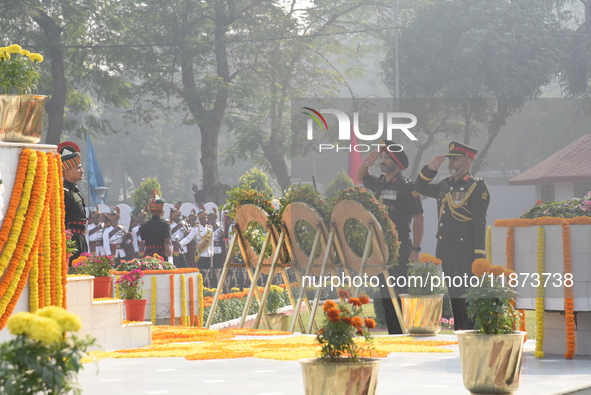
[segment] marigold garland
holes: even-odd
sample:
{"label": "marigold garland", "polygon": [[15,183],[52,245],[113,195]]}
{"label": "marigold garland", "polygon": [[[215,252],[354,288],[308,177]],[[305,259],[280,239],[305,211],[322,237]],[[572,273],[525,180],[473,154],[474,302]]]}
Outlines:
{"label": "marigold garland", "polygon": [[121,277],[122,276],[115,276],[113,284],[115,284],[115,295],[116,299],[121,299],[121,296],[120,285],[115,283],[117,283],[117,282]]}
{"label": "marigold garland", "polygon": [[56,281],[54,280],[56,277],[56,268],[58,264],[59,256],[58,252],[59,234],[61,231],[61,223],[64,222],[64,218],[60,214],[60,194],[59,190],[63,190],[62,179],[58,176],[62,173],[58,172],[60,167],[54,159],[53,164],[53,171],[57,176],[52,180],[54,184],[53,193],[53,206],[51,226],[51,261],[48,266],[50,279],[48,283],[49,287],[48,300],[47,305],[55,305],[56,301]]}
{"label": "marigold garland", "polygon": [[151,282],[151,321],[155,326],[156,322],[156,314],[157,292],[157,277],[153,276]]}
{"label": "marigold garland", "polygon": [[[39,223],[43,212],[46,191],[47,163],[45,154],[41,152],[37,154],[34,150],[29,157],[29,164],[22,196],[28,200],[21,232],[13,255],[0,283],[0,314],[0,330],[4,327],[16,304],[28,279],[33,262],[30,255],[33,250],[39,227]],[[19,209],[15,222],[19,220]]]}
{"label": "marigold garland", "polygon": [[[539,286],[537,289],[535,313],[536,317],[536,347],[533,355],[537,358],[543,358],[545,355],[543,350],[544,336],[544,311],[545,307],[544,302],[545,294],[545,290],[543,286]],[[543,226],[538,227],[537,250],[537,258],[536,262],[537,266],[537,272],[540,277],[538,278],[543,278],[543,273],[545,270],[545,230]]]}
{"label": "marigold garland", "polygon": [[487,228],[486,235],[486,257],[491,263],[492,264],[493,263],[492,258],[492,226],[488,226]]}
{"label": "marigold garland", "polygon": [[[149,275],[170,274],[182,274],[195,273],[199,272],[199,269],[193,268],[179,268],[175,270],[149,270],[143,271],[141,272],[145,275]],[[118,275],[124,275],[129,273],[129,271],[112,271],[113,274]]]}
{"label": "marigold garland", "polygon": [[194,286],[194,282],[192,277],[189,277],[188,282],[189,280],[189,308],[190,326],[196,326],[195,311],[195,297]]}
{"label": "marigold garland", "polygon": [[184,274],[181,274],[180,278],[181,286],[181,322],[183,326],[189,326],[187,311],[186,288],[186,279]]}
{"label": "marigold garland", "polygon": [[[576,344],[575,339],[574,305],[574,303],[572,287],[568,287],[564,286],[565,308],[566,334],[566,351],[564,355],[565,359],[572,359],[574,356]],[[572,256],[571,245],[570,226],[568,221],[562,221],[561,225],[562,227],[563,254],[564,268],[563,275],[572,274]]]}
{"label": "marigold garland", "polygon": [[198,296],[198,321],[195,326],[198,326],[203,327],[204,325],[204,314],[203,281],[203,277],[201,273],[198,276],[198,290],[197,288]]}
{"label": "marigold garland", "polygon": [[[14,220],[19,209],[26,176],[27,175],[29,158],[32,151],[24,148],[21,153],[18,166],[11,197],[4,220],[0,229],[0,251],[2,251],[12,232]],[[5,269],[0,265],[0,273]],[[17,237],[13,240],[16,242],[18,234],[12,237]]]}
{"label": "marigold garland", "polygon": [[[60,159],[60,164],[57,168],[58,177],[56,179],[60,182],[59,193],[59,205],[55,205],[59,207],[60,231],[58,235],[57,254],[58,259],[57,263],[56,272],[59,275],[56,278],[56,305],[66,308],[67,301],[66,292],[67,274],[69,263],[66,259],[66,248],[65,225],[65,200],[64,189],[61,184],[63,177],[63,169],[61,165],[61,156]],[[55,157],[60,156],[55,152]]]}
{"label": "marigold garland", "polygon": [[506,246],[507,268],[507,269],[515,271],[514,265],[515,249],[515,247],[514,228],[510,226],[507,230]]}
{"label": "marigold garland", "polygon": [[175,293],[174,274],[170,274],[169,276],[170,290],[170,324],[171,326],[175,326],[176,322],[175,317],[176,317],[175,312]]}
{"label": "marigold garland", "polygon": [[494,226],[501,227],[524,227],[533,226],[556,225],[560,225],[564,221],[571,225],[591,225],[591,217],[585,216],[583,217],[568,218],[554,217],[540,217],[532,219],[498,219],[494,221]]}

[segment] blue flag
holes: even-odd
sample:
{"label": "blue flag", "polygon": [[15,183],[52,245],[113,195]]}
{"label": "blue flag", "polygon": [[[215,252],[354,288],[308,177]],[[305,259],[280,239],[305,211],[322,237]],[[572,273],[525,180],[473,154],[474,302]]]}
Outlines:
{"label": "blue flag", "polygon": [[87,179],[89,184],[90,194],[92,201],[94,206],[98,205],[100,202],[95,190],[96,187],[103,187],[105,186],[103,178],[94,150],[91,138],[87,134],[87,165],[85,170]]}

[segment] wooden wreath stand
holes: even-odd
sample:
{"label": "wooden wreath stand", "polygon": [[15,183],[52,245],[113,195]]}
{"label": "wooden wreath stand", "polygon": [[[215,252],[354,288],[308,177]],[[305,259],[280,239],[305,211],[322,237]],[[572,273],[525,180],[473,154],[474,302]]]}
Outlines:
{"label": "wooden wreath stand", "polygon": [[[354,270],[361,275],[375,276],[381,273],[386,280],[389,275],[387,262],[388,260],[388,250],[381,225],[374,215],[359,203],[352,200],[343,200],[336,204],[331,214],[331,229],[336,230],[336,247],[344,267],[348,267]],[[345,236],[345,222],[350,219],[357,220],[368,229],[368,233],[363,254],[361,258],[348,246]],[[404,327],[401,309],[393,287],[387,287],[401,328],[406,333]],[[357,297],[362,286],[354,287],[353,296]]]}

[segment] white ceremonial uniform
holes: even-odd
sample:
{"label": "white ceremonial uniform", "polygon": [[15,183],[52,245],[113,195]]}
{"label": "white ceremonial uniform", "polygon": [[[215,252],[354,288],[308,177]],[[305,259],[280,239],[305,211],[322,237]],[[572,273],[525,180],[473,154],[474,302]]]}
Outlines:
{"label": "white ceremonial uniform", "polygon": [[116,258],[123,258],[126,256],[125,252],[123,248],[123,237],[127,232],[125,228],[122,224],[117,224],[117,230],[113,232],[114,228],[113,226],[110,226],[104,230],[103,241],[105,251],[106,255],[112,256]]}
{"label": "white ceremonial uniform", "polygon": [[[197,246],[203,241],[205,237],[208,232],[213,232],[212,226],[208,225],[203,226],[199,223],[193,227],[190,232],[185,238],[180,241],[180,245],[184,248],[186,248],[185,246],[194,239],[196,240]],[[201,255],[201,257],[211,257],[213,254],[213,239],[208,247]]]}
{"label": "white ceremonial uniform", "polygon": [[105,252],[103,239],[104,229],[104,224],[100,223],[96,225],[91,222],[87,227],[87,238],[88,250],[90,254],[97,256],[104,256]]}

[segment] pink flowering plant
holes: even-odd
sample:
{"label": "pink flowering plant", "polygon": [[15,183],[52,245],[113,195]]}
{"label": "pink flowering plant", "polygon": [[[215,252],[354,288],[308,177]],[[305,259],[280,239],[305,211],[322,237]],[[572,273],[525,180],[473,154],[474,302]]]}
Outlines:
{"label": "pink flowering plant", "polygon": [[143,286],[144,282],[143,279],[144,275],[142,271],[138,269],[135,269],[118,279],[115,283],[119,290],[121,298],[127,300],[136,300],[143,299],[144,291]]}
{"label": "pink flowering plant", "polygon": [[86,252],[82,254],[72,262],[72,274],[82,274],[97,277],[106,277],[111,275],[111,272],[114,268],[115,261],[112,256],[94,256]]}
{"label": "pink flowering plant", "polygon": [[454,328],[454,318],[450,318],[448,319],[444,317],[441,320],[441,324],[443,329],[453,330]]}
{"label": "pink flowering plant", "polygon": [[176,268],[173,264],[166,261],[162,257],[155,253],[154,256],[147,256],[143,258],[138,258],[128,261],[122,261],[120,265],[117,267],[117,271],[131,271],[135,269],[138,269],[142,271],[151,270],[176,270]]}
{"label": "pink flowering plant", "polygon": [[558,202],[548,202],[544,203],[540,200],[537,201],[535,206],[528,211],[522,214],[521,218],[533,219],[539,217],[551,217],[572,218],[586,216],[591,216],[591,190],[582,198],[574,198],[570,200]]}
{"label": "pink flowering plant", "polygon": [[66,243],[66,253],[71,254],[73,254],[78,251],[76,243],[72,238],[73,233],[70,229],[66,229],[65,231]]}

